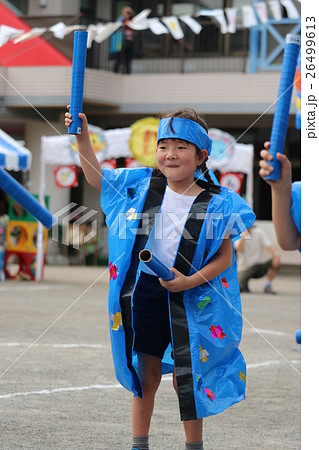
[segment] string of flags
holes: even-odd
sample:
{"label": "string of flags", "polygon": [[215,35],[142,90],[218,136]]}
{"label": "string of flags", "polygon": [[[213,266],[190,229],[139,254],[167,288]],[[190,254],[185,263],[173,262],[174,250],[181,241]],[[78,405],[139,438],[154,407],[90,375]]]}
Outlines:
{"label": "string of flags", "polygon": [[[278,21],[282,19],[282,6],[286,9],[288,19],[296,19],[300,18],[300,14],[292,0],[269,0],[256,2],[252,5],[244,5],[239,8],[234,7],[222,9],[215,9],[211,10],[203,9],[196,12],[193,18],[190,14],[185,14],[178,16],[170,16],[149,18],[152,9],[145,9],[138,14],[130,21],[126,23],[130,28],[136,31],[146,30],[148,29],[156,35],[171,34],[174,39],[178,40],[183,39],[184,35],[180,22],[186,24],[195,34],[199,34],[202,29],[202,25],[195,19],[201,17],[208,17],[216,21],[219,25],[222,34],[231,33],[235,33],[239,23],[244,28],[250,28],[256,26],[260,23],[265,24],[270,18]],[[4,24],[0,24],[0,47],[11,41],[15,44],[40,36],[47,31],[52,32],[55,38],[62,39],[67,35],[75,30],[84,29],[88,30],[88,48],[90,48],[93,41],[100,43],[108,38],[121,27],[122,21],[95,24],[91,24],[87,26],[75,25],[67,26],[62,21],[50,27],[34,28],[28,31],[13,28]]]}

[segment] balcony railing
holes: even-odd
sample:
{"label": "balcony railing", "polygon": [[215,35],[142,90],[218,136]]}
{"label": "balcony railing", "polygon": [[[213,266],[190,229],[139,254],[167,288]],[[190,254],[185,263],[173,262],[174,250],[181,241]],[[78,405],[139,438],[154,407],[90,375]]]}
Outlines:
{"label": "balcony railing", "polygon": [[[247,71],[249,40],[249,29],[239,29],[233,34],[221,34],[219,27],[211,22],[204,22],[202,32],[198,36],[183,27],[185,38],[177,42],[170,35],[156,36],[148,30],[138,32],[134,39],[134,56],[132,66],[132,73],[199,73],[222,72],[243,72]],[[109,40],[98,44],[94,43],[88,53],[87,66],[92,68],[113,71],[114,61],[109,53]]]}
{"label": "balcony railing", "polygon": [[301,23],[300,19],[287,19],[287,18],[279,21],[271,19],[265,24],[259,24],[258,26],[251,28],[250,33],[249,58],[249,73],[256,73],[259,71],[276,71],[281,70],[282,58],[285,45],[285,37],[287,33],[295,34],[299,34],[301,29]]}

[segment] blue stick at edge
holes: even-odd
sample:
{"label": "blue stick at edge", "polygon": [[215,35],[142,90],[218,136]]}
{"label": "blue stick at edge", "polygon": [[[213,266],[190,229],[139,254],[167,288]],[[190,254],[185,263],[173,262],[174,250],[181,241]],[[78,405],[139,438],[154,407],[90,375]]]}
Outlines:
{"label": "blue stick at edge", "polygon": [[148,250],[144,248],[139,254],[139,259],[149,267],[154,273],[165,281],[168,281],[174,279],[175,277],[172,271],[171,272],[167,266],[166,266]]}
{"label": "blue stick at edge", "polygon": [[0,168],[0,187],[4,190],[21,205],[32,215],[44,225],[48,229],[52,227],[56,221],[53,215],[36,200],[23,186],[7,173],[4,169]]}
{"label": "blue stick at edge", "polygon": [[70,113],[72,116],[72,122],[68,129],[68,134],[78,135],[81,134],[81,120],[78,114],[82,112],[83,102],[84,79],[87,48],[87,39],[88,35],[87,31],[75,31],[74,34],[73,57],[71,90],[70,109]]}
{"label": "blue stick at edge", "polygon": [[299,344],[301,344],[301,330],[299,329],[300,330],[296,330],[296,342]]}
{"label": "blue stick at edge", "polygon": [[270,148],[269,153],[273,155],[273,160],[268,163],[275,169],[264,179],[278,181],[280,177],[281,167],[281,163],[277,160],[276,155],[279,152],[283,154],[285,142],[288,123],[291,98],[294,84],[294,80],[297,64],[300,48],[300,35],[287,34],[282,66],[280,83],[278,95],[272,127],[270,142]]}

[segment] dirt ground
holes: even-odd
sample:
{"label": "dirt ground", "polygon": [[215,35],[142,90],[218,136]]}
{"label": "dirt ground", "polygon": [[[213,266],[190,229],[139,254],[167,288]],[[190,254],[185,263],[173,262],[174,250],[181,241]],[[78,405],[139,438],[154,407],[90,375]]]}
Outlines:
{"label": "dirt ground", "polygon": [[[0,284],[0,448],[5,450],[22,449],[130,449],[131,437],[131,394],[120,387],[114,375],[107,322],[107,273],[102,267],[61,267],[47,266],[44,281],[39,283],[6,281]],[[278,295],[267,295],[263,293],[264,279],[252,281],[252,293],[242,295],[244,326],[241,348],[247,362],[247,399],[217,416],[208,417],[204,422],[204,436],[205,450],[256,449],[300,449],[300,345],[296,344],[295,333],[300,327],[300,275],[278,275],[273,285]],[[154,450],[176,450],[184,448],[184,434],[178,411],[178,405],[170,377],[165,376],[158,391],[150,435],[150,448]]]}

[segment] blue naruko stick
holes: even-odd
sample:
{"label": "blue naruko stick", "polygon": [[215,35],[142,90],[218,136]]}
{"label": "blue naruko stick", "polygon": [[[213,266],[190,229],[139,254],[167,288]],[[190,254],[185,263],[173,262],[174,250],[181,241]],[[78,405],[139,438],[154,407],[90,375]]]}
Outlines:
{"label": "blue naruko stick", "polygon": [[296,330],[296,342],[299,344],[301,344],[301,330],[299,329],[300,330]]}
{"label": "blue naruko stick", "polygon": [[273,156],[273,160],[268,163],[275,169],[264,179],[278,181],[280,177],[281,168],[281,164],[276,157],[277,152],[283,153],[285,143],[289,114],[292,92],[294,84],[294,79],[300,47],[300,35],[287,34],[282,66],[278,95],[272,127],[270,142],[270,148],[269,153]]}
{"label": "blue naruko stick", "polygon": [[175,277],[172,271],[171,272],[167,266],[166,266],[147,249],[143,249],[139,254],[139,257],[140,261],[144,262],[157,276],[161,278],[165,281],[168,281],[174,279]]}
{"label": "blue naruko stick", "polygon": [[53,215],[36,200],[27,190],[4,170],[5,169],[0,168],[0,187],[4,190],[21,205],[32,215],[42,223],[48,229],[52,227],[56,221]]}
{"label": "blue naruko stick", "polygon": [[87,39],[88,35],[87,31],[75,31],[74,34],[73,57],[72,76],[70,107],[70,113],[72,116],[72,122],[68,129],[69,134],[77,135],[81,134],[81,120],[78,114],[82,112],[83,100],[84,79],[87,47]]}

